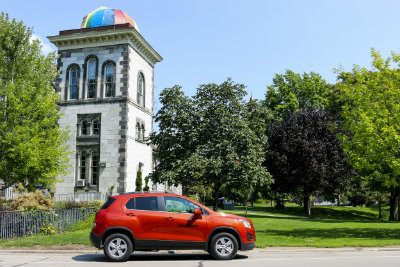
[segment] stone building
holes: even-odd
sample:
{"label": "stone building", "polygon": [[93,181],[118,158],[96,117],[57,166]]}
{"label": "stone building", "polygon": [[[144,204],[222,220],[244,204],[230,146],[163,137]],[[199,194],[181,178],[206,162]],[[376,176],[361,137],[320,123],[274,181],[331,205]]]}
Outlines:
{"label": "stone building", "polygon": [[[163,59],[143,37],[135,23],[129,15],[119,10],[101,7],[83,18],[81,28],[60,31],[59,35],[47,37],[57,48],[60,56],[58,64],[61,73],[57,81],[56,87],[61,97],[60,111],[63,115],[59,122],[60,127],[70,129],[74,136],[67,142],[73,153],[68,170],[69,174],[63,177],[64,182],[56,184],[56,195],[84,192],[94,192],[107,193],[111,186],[115,186],[114,194],[134,191],[137,172],[140,167],[144,179],[153,169],[152,147],[144,143],[152,129],[154,86],[154,65]],[[163,186],[150,184],[150,189],[163,190]]]}

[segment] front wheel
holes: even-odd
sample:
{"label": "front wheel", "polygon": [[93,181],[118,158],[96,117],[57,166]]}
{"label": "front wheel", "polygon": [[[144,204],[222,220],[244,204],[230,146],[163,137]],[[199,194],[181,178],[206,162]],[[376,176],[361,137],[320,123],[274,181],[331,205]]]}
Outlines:
{"label": "front wheel", "polygon": [[122,234],[113,234],[108,237],[107,238],[104,244],[104,253],[107,257],[109,259],[112,261],[119,262],[127,261],[127,260],[131,255],[133,251],[133,246],[131,241],[126,235]]}
{"label": "front wheel", "polygon": [[237,253],[238,247],[238,243],[235,237],[232,235],[228,233],[219,233],[212,238],[210,246],[210,253],[215,259],[220,260],[231,260]]}

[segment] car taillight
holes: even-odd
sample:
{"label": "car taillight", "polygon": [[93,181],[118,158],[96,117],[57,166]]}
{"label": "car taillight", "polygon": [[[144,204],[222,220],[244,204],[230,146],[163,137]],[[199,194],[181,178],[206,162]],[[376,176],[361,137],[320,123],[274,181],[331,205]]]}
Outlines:
{"label": "car taillight", "polygon": [[100,222],[105,218],[106,214],[104,213],[99,210],[96,214],[94,224],[95,222],[95,225]]}

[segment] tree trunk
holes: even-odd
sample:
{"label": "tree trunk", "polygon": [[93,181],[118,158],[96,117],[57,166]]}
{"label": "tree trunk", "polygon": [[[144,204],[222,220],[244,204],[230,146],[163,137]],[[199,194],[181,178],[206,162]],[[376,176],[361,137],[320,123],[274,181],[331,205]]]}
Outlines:
{"label": "tree trunk", "polygon": [[341,201],[340,194],[338,194],[337,197],[338,202],[337,206],[340,206],[341,204],[340,205]]}
{"label": "tree trunk", "polygon": [[391,192],[390,201],[390,212],[389,221],[397,221],[398,219],[398,204],[397,200],[399,193],[398,189],[396,188],[395,190]]}
{"label": "tree trunk", "polygon": [[215,184],[213,190],[214,203],[213,207],[213,211],[218,211],[219,198],[218,194],[219,196],[219,185],[217,184]]}
{"label": "tree trunk", "polygon": [[398,212],[397,217],[397,221],[400,221],[400,216],[399,212],[400,206],[400,192],[397,197],[397,210]]}
{"label": "tree trunk", "polygon": [[382,208],[381,210],[382,204],[382,198],[381,194],[377,193],[379,194],[378,201],[378,206],[377,204],[379,213],[379,219],[382,219]]}
{"label": "tree trunk", "polygon": [[311,195],[307,193],[304,193],[303,198],[304,212],[305,210],[306,216],[306,217],[310,218],[311,216],[311,203],[310,199]]}

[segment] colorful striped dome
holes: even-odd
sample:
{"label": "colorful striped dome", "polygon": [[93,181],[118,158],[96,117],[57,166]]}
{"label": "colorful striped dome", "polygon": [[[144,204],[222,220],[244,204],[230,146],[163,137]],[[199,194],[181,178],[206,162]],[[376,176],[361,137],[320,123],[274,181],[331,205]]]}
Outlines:
{"label": "colorful striped dome", "polygon": [[139,30],[136,24],[130,16],[124,12],[120,10],[105,7],[101,7],[93,11],[83,18],[81,28],[89,28],[112,25],[130,23],[138,32]]}

